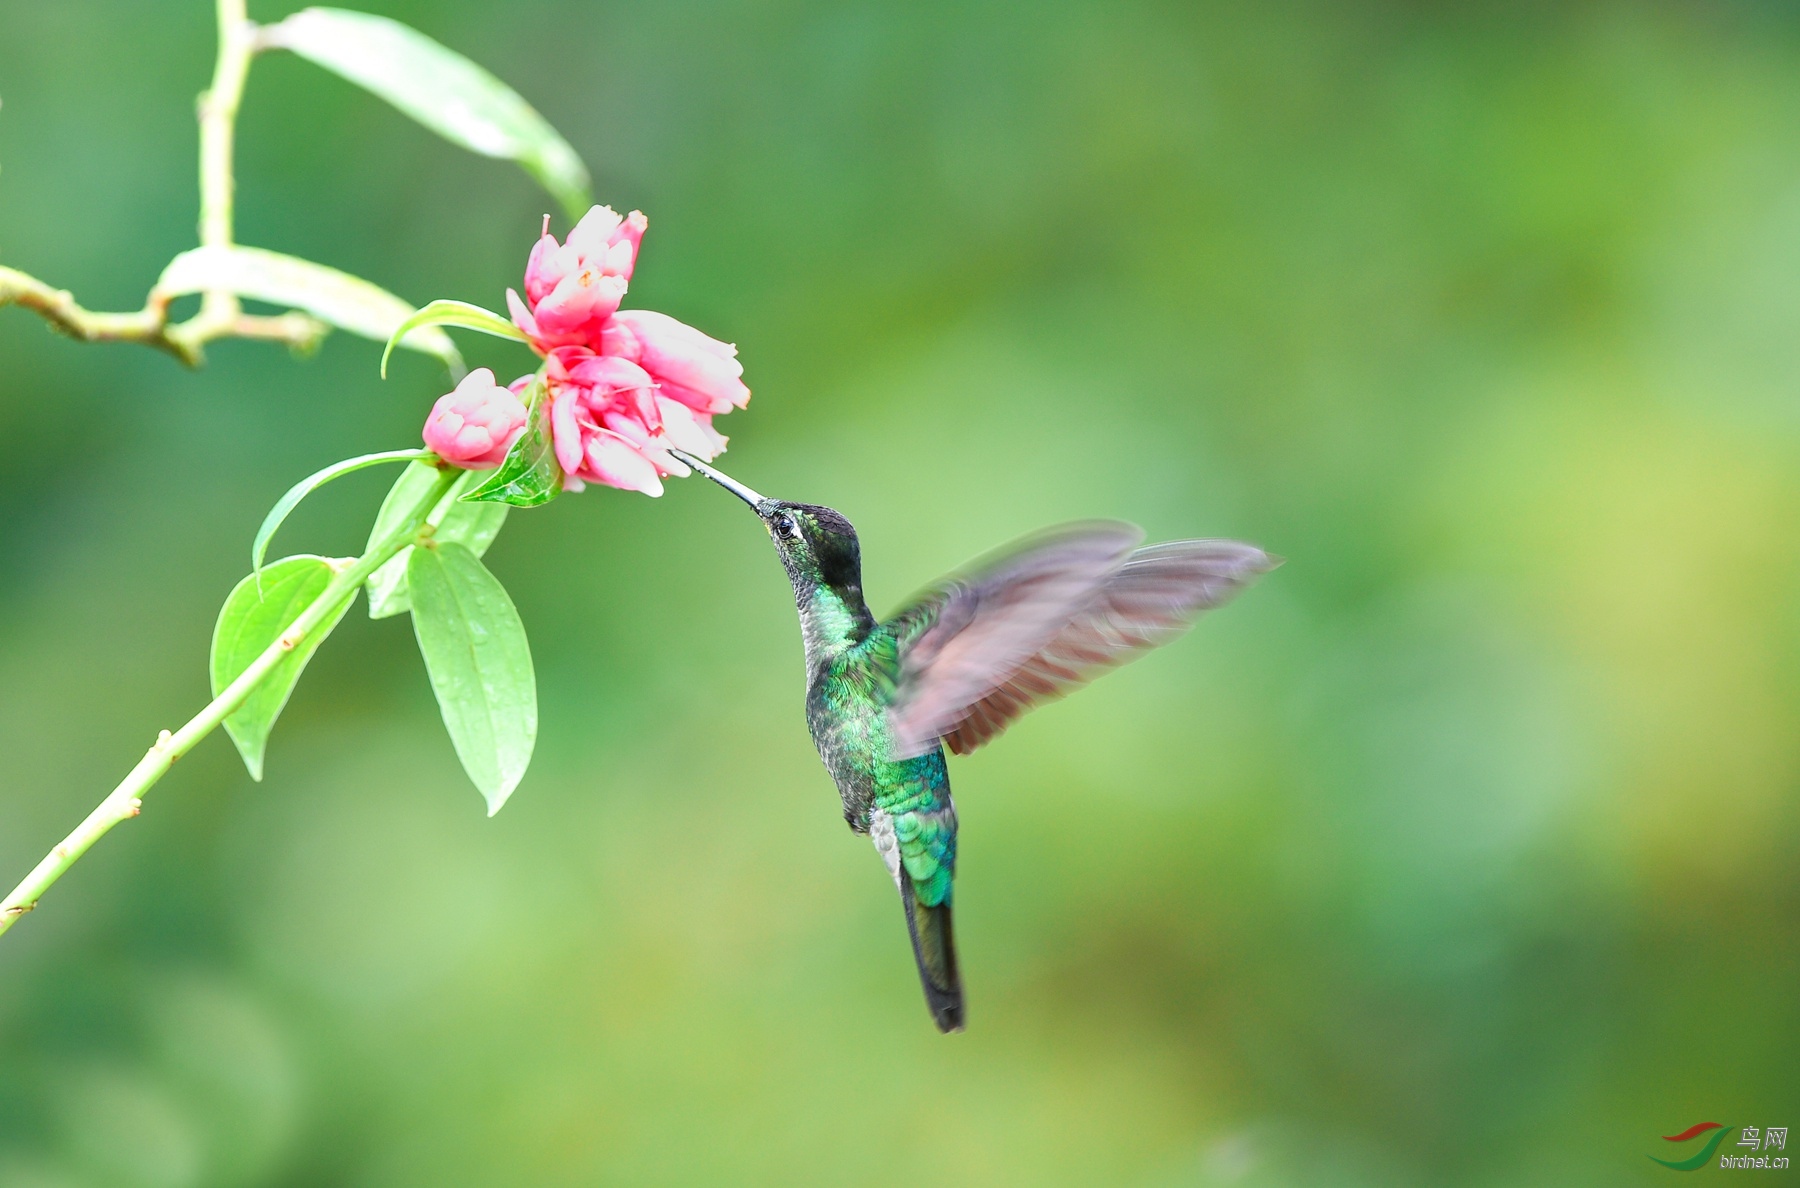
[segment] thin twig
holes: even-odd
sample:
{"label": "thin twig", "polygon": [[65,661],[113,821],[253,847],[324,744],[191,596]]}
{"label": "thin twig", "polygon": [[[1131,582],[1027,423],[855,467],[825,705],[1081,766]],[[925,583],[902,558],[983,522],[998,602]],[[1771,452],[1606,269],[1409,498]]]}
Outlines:
{"label": "thin twig", "polygon": [[[199,167],[200,212],[198,234],[201,246],[229,246],[233,239],[234,213],[234,130],[246,78],[256,43],[256,28],[248,18],[245,0],[217,0],[217,53],[212,83],[196,104],[200,136]],[[211,289],[203,294],[201,308],[194,318],[170,331],[175,340],[202,343],[238,318],[241,308],[235,293]]]}
{"label": "thin twig", "polygon": [[314,350],[330,328],[308,314],[294,311],[272,316],[238,313],[228,321],[205,327],[196,327],[197,318],[173,327],[167,321],[169,298],[154,291],[145,309],[127,313],[88,311],[66,290],[59,290],[23,272],[0,265],[0,306],[11,304],[37,312],[57,330],[84,342],[123,342],[143,344],[167,352],[191,366],[202,362],[201,347],[209,340],[231,337],[280,342],[303,354]]}
{"label": "thin twig", "polygon": [[90,311],[78,304],[68,290],[59,290],[20,271],[0,265],[0,305],[15,304],[39,313],[54,327],[73,337],[88,342],[109,341],[136,342],[166,350],[191,363],[195,362],[167,338],[167,304],[153,299],[143,310],[130,313],[103,313]]}
{"label": "thin twig", "polygon": [[437,481],[394,531],[336,574],[318,598],[218,696],[178,730],[161,732],[156,742],[109,795],[63,841],[56,845],[0,904],[0,934],[4,934],[21,917],[35,908],[40,897],[98,840],[120,822],[138,815],[143,794],[167,773],[172,765],[245,703],[258,686],[282,660],[302,645],[375,570],[417,538],[430,513],[462,472],[446,467]]}

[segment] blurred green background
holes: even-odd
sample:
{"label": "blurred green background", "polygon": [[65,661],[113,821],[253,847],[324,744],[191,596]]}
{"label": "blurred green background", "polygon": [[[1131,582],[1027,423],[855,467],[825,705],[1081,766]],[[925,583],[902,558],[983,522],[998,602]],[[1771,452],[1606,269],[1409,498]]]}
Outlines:
{"label": "blurred green background", "polygon": [[[964,828],[958,923],[972,1014],[967,1035],[938,1037],[921,1003],[893,890],[866,841],[850,836],[805,733],[792,601],[764,535],[738,503],[695,481],[656,501],[603,489],[514,517],[490,556],[534,638],[543,711],[535,768],[492,822],[445,740],[407,622],[351,615],[312,664],[252,785],[223,737],[207,741],[0,945],[0,1186],[761,1184],[1486,1185],[1654,1183],[1664,1136],[1696,1123],[1800,1123],[1800,550],[1800,16],[1782,4],[727,3],[380,2],[371,5],[479,58],[539,106],[594,166],[598,198],[653,220],[631,299],[739,343],[756,400],[729,420],[726,468],[765,492],[838,506],[862,531],[877,611],[976,552],[1058,518],[1118,515],[1167,536],[1240,535],[1290,563],[1184,641],[1028,719],[953,771]],[[265,509],[297,477],[344,455],[412,444],[443,374],[416,355],[379,382],[376,345],[338,334],[309,362],[254,343],[221,342],[198,374],[139,347],[76,345],[13,309],[0,320],[0,877],[9,885],[96,802],[154,737],[204,703],[209,629]],[[211,71],[212,15],[205,1],[20,3],[0,4],[0,257],[105,308],[134,308],[166,259],[194,242],[194,97]],[[256,65],[240,122],[240,239],[351,269],[409,297],[501,302],[550,203],[516,168],[466,155],[309,63],[278,55]],[[323,491],[283,531],[287,551],[356,552],[391,474],[368,473]],[[471,362],[524,371],[518,347],[464,335]]]}

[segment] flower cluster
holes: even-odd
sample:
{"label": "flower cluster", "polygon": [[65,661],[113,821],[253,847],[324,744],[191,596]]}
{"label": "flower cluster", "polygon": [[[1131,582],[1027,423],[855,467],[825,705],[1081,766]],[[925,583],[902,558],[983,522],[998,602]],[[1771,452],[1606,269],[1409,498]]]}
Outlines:
{"label": "flower cluster", "polygon": [[[546,229],[527,261],[523,297],[509,288],[507,295],[512,321],[545,361],[541,370],[554,447],[568,489],[578,490],[588,481],[660,496],[663,476],[690,473],[668,450],[676,448],[710,460],[724,449],[727,440],[712,427],[712,417],[745,406],[750,396],[734,348],[659,312],[620,309],[648,221],[639,211],[623,218],[607,207],[595,206],[560,243]],[[470,469],[497,466],[524,429],[527,413],[518,396],[532,376],[503,389],[486,369],[472,372],[454,391],[439,400],[425,426],[425,444],[450,463]]]}

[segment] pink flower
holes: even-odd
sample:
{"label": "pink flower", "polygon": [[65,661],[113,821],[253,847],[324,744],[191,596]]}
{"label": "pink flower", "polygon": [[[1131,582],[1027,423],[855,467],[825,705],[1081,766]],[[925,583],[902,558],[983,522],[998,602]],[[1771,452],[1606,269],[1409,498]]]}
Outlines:
{"label": "pink flower", "polygon": [[600,354],[626,359],[641,366],[656,381],[659,392],[700,413],[715,414],[746,406],[751,393],[741,379],[742,368],[733,345],[723,343],[667,315],[645,310],[622,310],[603,322],[597,345]]}
{"label": "pink flower", "polygon": [[663,476],[688,474],[690,470],[667,451],[677,447],[710,460],[725,448],[726,440],[711,427],[711,417],[658,392],[651,374],[625,358],[597,354],[583,347],[564,347],[550,351],[544,373],[551,414],[552,442],[570,490],[591,482],[660,496]]}
{"label": "pink flower", "polygon": [[527,410],[513,391],[499,386],[492,371],[483,367],[470,372],[453,391],[438,399],[423,428],[424,444],[448,463],[466,469],[485,469],[498,466],[527,424]]}
{"label": "pink flower", "polygon": [[[648,221],[639,211],[623,219],[608,207],[595,206],[560,243],[546,230],[530,254],[524,276],[524,296],[510,289],[506,299],[514,322],[545,361],[542,372],[554,449],[568,489],[579,489],[588,481],[660,496],[663,477],[690,473],[669,451],[676,448],[710,460],[724,449],[727,439],[713,429],[712,416],[746,406],[749,396],[735,348],[659,312],[620,309]],[[487,464],[497,464],[504,456],[503,446]],[[514,394],[523,392],[523,381],[512,386]]]}
{"label": "pink flower", "polygon": [[725,439],[713,429],[713,418],[659,393],[651,375],[632,361],[612,355],[598,355],[585,347],[557,347],[544,362],[544,384],[551,406],[551,439],[569,491],[591,482],[661,496],[663,475],[686,475],[688,468],[669,453],[671,447],[712,459],[725,449]]}
{"label": "pink flower", "polygon": [[597,338],[601,323],[616,311],[626,291],[647,221],[640,211],[623,219],[609,207],[595,206],[578,222],[561,245],[546,229],[530,254],[524,276],[525,298],[508,289],[508,307],[515,323],[541,353],[562,346],[590,344]]}

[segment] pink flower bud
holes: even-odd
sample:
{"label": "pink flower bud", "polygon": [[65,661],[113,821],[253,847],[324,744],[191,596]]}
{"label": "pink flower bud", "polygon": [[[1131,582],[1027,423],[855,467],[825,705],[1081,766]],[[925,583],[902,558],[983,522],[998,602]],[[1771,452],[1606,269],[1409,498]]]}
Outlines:
{"label": "pink flower bud", "polygon": [[600,324],[616,310],[626,291],[647,221],[640,211],[622,219],[608,207],[595,206],[578,222],[561,245],[546,231],[530,253],[525,273],[525,295],[522,301],[509,291],[509,306],[515,323],[541,353],[562,346],[589,344],[598,334]]}
{"label": "pink flower bud", "polygon": [[483,368],[470,372],[456,388],[436,402],[423,428],[424,443],[445,461],[465,469],[485,469],[499,466],[509,448],[524,430],[528,412],[515,393],[498,385],[491,370]]}
{"label": "pink flower bud", "polygon": [[587,259],[602,263],[605,271],[629,280],[647,223],[646,216],[635,210],[623,220],[608,207],[595,206],[572,228],[567,239],[566,247],[576,249]]}

